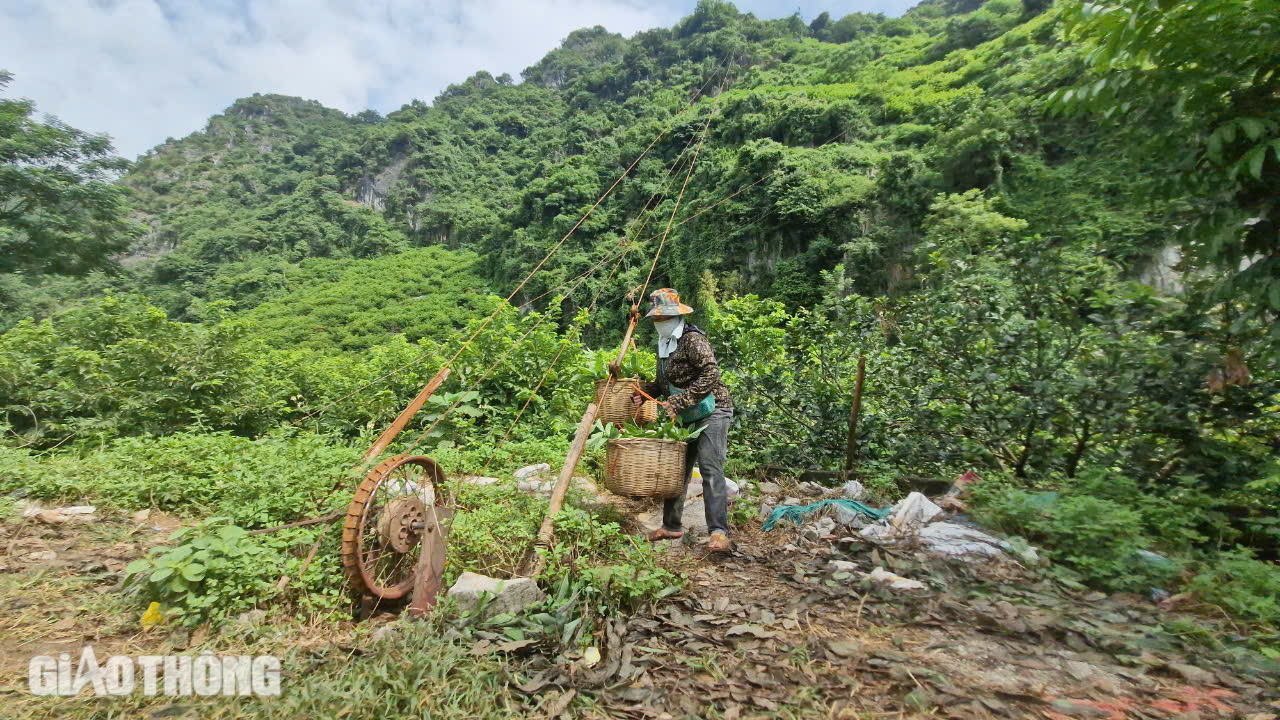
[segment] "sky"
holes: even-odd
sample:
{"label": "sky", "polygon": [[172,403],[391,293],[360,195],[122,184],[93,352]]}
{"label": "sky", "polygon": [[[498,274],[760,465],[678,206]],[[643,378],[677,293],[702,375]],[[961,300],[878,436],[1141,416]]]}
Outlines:
{"label": "sky", "polygon": [[[0,3],[0,67],[16,76],[4,94],[34,100],[39,113],[48,113],[77,128],[111,135],[119,153],[130,159],[171,137],[181,137],[203,128],[208,118],[240,98],[259,92],[301,96],[350,113],[372,108],[385,114],[416,98],[428,102],[447,86],[482,70],[516,77],[577,28],[599,25],[628,36],[640,30],[670,26],[694,9],[695,0],[267,0],[5,0]],[[898,16],[919,0],[735,0],[738,8],[764,18],[784,17],[798,11],[807,23],[825,9],[835,18],[857,10]]]}

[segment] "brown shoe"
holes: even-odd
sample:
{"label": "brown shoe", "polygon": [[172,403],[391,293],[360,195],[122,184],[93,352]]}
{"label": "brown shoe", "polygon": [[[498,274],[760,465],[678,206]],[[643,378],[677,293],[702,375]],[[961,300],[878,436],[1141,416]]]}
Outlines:
{"label": "brown shoe", "polygon": [[656,541],[668,539],[680,539],[683,535],[683,531],[673,531],[660,526],[656,529],[647,533],[646,538],[651,541]]}
{"label": "brown shoe", "polygon": [[712,552],[729,552],[731,549],[731,544],[726,534],[718,531],[711,534],[707,545],[707,549]]}

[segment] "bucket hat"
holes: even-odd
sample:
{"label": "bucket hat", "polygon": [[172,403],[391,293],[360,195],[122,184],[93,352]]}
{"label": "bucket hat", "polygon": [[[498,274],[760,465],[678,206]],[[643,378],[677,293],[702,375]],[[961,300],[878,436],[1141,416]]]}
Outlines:
{"label": "bucket hat", "polygon": [[694,313],[694,309],[687,305],[681,303],[678,293],[672,288],[664,288],[651,293],[650,297],[653,307],[646,315],[646,317],[657,318],[667,318]]}

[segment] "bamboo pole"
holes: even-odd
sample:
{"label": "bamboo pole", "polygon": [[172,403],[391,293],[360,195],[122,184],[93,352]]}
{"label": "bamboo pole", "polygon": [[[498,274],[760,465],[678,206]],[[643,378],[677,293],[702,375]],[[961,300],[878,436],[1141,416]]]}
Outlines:
{"label": "bamboo pole", "polygon": [[859,418],[865,371],[865,356],[860,354],[858,362],[854,393],[849,422],[844,473],[846,480],[850,479],[856,458],[856,430]]}
{"label": "bamboo pole", "polygon": [[639,306],[633,305],[631,309],[629,323],[618,351],[616,358],[609,365],[609,371],[611,379],[618,379],[621,374],[621,364],[624,359],[629,346],[633,343],[632,339],[639,317]]}
{"label": "bamboo pole", "polygon": [[536,578],[545,568],[547,555],[537,553],[536,548],[550,549],[554,536],[554,519],[563,506],[564,497],[584,450],[599,409],[595,403],[590,403],[578,427],[574,439],[551,494],[548,509],[540,527],[532,556],[527,556],[522,565],[522,575]]}

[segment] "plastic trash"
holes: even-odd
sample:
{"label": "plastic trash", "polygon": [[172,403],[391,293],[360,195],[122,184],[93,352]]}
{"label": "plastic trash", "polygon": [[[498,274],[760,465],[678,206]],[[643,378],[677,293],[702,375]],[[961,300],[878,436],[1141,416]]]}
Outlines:
{"label": "plastic trash", "polygon": [[157,602],[151,602],[140,618],[140,623],[143,630],[148,630],[153,627],[162,623],[164,619],[164,615],[160,610],[160,604]]}
{"label": "plastic trash", "polygon": [[861,500],[867,494],[863,484],[856,480],[849,480],[840,487],[840,492],[843,497],[853,500]]}
{"label": "plastic trash", "polygon": [[916,531],[942,514],[944,510],[921,493],[913,492],[893,509],[890,518],[890,525],[899,532],[904,534]]}
{"label": "plastic trash", "polygon": [[776,523],[784,519],[789,519],[799,524],[805,516],[830,505],[842,505],[847,508],[862,513],[875,520],[880,520],[888,515],[889,509],[877,510],[856,501],[845,499],[825,499],[806,505],[793,505],[783,504],[774,509],[769,517],[762,525],[762,529],[766,531],[772,530]]}
{"label": "plastic trash", "polygon": [[970,469],[958,477],[953,483],[950,489],[945,493],[944,497],[959,498],[966,494],[969,488],[973,485],[982,481],[982,477]]}
{"label": "plastic trash", "polygon": [[1175,565],[1172,560],[1156,553],[1146,550],[1138,550],[1135,554],[1136,557],[1148,565],[1157,568],[1166,569],[1171,568]]}

